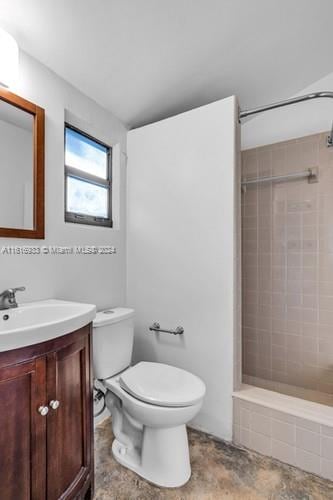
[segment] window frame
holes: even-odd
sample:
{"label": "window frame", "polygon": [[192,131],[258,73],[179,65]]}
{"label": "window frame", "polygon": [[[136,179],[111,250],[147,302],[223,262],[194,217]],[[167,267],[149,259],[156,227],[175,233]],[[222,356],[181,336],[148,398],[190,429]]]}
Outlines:
{"label": "window frame", "polygon": [[[64,194],[65,192],[64,202],[65,222],[75,223],[96,226],[113,228],[112,213],[112,147],[65,121],[64,128]],[[66,156],[66,129],[70,129],[98,144],[107,149],[107,179],[103,179],[83,171],[77,168],[71,167],[67,165],[65,160]],[[99,217],[73,212],[67,211],[67,180],[69,176],[76,179],[108,189],[108,218]]]}

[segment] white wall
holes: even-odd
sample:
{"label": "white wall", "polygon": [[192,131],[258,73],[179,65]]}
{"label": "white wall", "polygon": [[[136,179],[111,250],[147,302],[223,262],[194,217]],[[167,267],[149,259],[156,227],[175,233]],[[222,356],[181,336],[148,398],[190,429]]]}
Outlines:
{"label": "white wall", "polygon": [[[265,112],[252,119],[242,120],[241,135],[242,150],[255,147],[322,132],[330,130],[333,118],[333,99],[327,98],[322,98],[285,107]],[[330,74],[300,91],[296,96],[318,91],[333,91],[333,73]],[[262,105],[270,103],[263,102]]]}
{"label": "white wall", "polygon": [[[128,287],[127,303],[136,310],[134,361],[145,360],[162,362],[181,367],[199,375],[207,385],[207,392],[202,410],[193,425],[222,438],[231,439],[232,415],[234,317],[235,241],[234,181],[236,160],[236,99],[232,97],[129,132],[128,141]],[[186,331],[183,336],[150,333],[148,327],[154,321],[159,321],[162,327],[171,328],[182,325]]]}
{"label": "white wall", "polygon": [[[126,151],[126,130],[119,120],[28,55],[21,53],[20,62],[20,82],[14,92],[34,102],[45,109],[46,115],[45,167],[46,181],[46,201],[45,220],[46,236],[45,240],[31,240],[0,238],[0,247],[7,245],[113,245],[117,247],[117,254],[97,256],[90,255],[26,256],[0,255],[0,288],[4,289],[11,286],[26,285],[27,291],[17,299],[23,301],[54,297],[95,303],[100,308],[125,302],[125,156],[121,153]],[[75,117],[76,124],[91,134],[112,145],[117,145],[114,165],[115,181],[116,229],[100,228],[64,223],[64,126],[65,110],[69,110],[66,115]]]}

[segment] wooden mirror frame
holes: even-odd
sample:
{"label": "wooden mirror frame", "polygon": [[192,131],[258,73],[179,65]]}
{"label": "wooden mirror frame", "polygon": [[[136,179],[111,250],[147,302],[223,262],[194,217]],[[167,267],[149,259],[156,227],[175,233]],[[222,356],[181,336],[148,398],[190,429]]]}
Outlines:
{"label": "wooden mirror frame", "polygon": [[17,238],[44,239],[45,234],[44,229],[44,203],[45,198],[44,187],[44,127],[45,117],[44,109],[5,89],[0,87],[0,100],[12,105],[34,116],[33,135],[33,229],[11,228],[0,227],[0,237]]}

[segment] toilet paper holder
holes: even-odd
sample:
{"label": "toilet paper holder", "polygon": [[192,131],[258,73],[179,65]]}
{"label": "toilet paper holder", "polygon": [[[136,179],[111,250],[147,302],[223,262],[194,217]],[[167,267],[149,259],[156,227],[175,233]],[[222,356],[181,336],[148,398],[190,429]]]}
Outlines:
{"label": "toilet paper holder", "polygon": [[181,326],[176,327],[176,329],[163,329],[161,328],[159,323],[158,322],[154,322],[149,328],[150,331],[161,332],[167,333],[175,335],[180,335],[184,334],[184,328]]}

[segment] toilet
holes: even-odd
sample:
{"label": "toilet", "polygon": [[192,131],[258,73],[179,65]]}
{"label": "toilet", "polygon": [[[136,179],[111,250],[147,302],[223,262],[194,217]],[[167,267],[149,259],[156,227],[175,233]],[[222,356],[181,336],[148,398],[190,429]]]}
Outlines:
{"label": "toilet", "polygon": [[115,438],[112,445],[113,456],[120,464],[132,470],[150,482],[163,487],[179,487],[189,480],[191,473],[186,425],[200,411],[205,393],[205,385],[197,376],[176,367],[160,363],[143,361],[131,366],[134,331],[134,309],[119,308],[98,312],[93,323],[93,353],[94,377],[102,383],[105,389],[105,399],[106,405],[112,416],[112,430]]}

